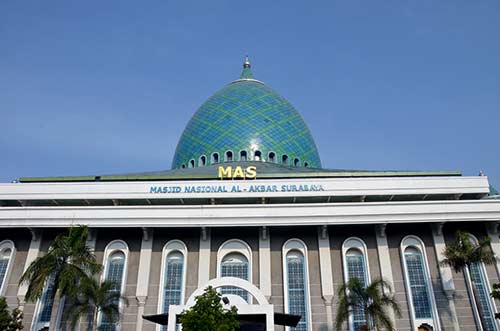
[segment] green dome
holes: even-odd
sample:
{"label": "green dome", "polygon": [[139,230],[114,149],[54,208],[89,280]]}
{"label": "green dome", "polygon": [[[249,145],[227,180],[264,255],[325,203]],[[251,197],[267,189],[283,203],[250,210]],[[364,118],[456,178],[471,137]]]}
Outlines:
{"label": "green dome", "polygon": [[291,166],[321,168],[321,164],[318,152],[311,134],[300,115],[289,102],[262,82],[254,79],[250,67],[250,62],[246,58],[241,78],[229,84],[217,92],[201,106],[188,123],[181,137],[176,149],[172,165],[172,169],[191,167],[195,167],[224,162],[253,160],[278,163]]}

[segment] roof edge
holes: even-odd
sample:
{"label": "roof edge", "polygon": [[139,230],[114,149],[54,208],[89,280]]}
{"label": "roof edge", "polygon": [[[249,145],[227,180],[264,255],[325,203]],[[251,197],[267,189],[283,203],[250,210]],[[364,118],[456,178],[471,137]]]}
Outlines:
{"label": "roof edge", "polygon": [[[297,178],[349,178],[372,177],[419,177],[462,176],[461,171],[354,171],[332,171],[317,169],[320,171],[300,172],[286,172],[262,173],[258,175],[258,179],[274,179]],[[72,176],[50,177],[21,177],[18,182],[25,183],[67,182],[92,182],[99,181],[103,182],[118,181],[150,181],[163,180],[167,181],[174,180],[220,180],[215,174],[191,174],[193,173],[161,174],[156,173],[154,174],[138,174],[116,175],[88,176]]]}

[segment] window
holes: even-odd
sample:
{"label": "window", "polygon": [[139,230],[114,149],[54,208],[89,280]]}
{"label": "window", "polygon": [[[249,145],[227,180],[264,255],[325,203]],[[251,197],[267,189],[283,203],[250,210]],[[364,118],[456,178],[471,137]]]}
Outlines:
{"label": "window", "polygon": [[190,168],[194,168],[195,166],[195,160],[193,159],[192,158],[189,162],[188,167]]}
{"label": "window", "polygon": [[226,151],[225,156],[225,161],[228,162],[232,162],[233,160],[233,152],[231,151]]}
{"label": "window", "polygon": [[[490,296],[490,289],[483,264],[479,263],[476,263],[471,265],[469,272],[472,285],[474,290],[472,295],[476,294],[476,303],[479,309],[474,313],[482,316],[477,316],[483,325],[482,326],[484,331],[493,331],[497,330],[496,323],[494,319],[495,311]],[[471,236],[470,240],[477,243],[477,239]]]}
{"label": "window", "polygon": [[[218,277],[234,277],[243,279],[251,282],[251,249],[244,241],[233,239],[222,244],[218,252]],[[248,294],[245,290],[235,287],[227,286],[229,287],[221,287],[221,294],[233,294],[242,297],[245,301],[249,302],[250,299]]]}
{"label": "window", "polygon": [[[367,250],[364,242],[358,238],[349,238],[344,241],[342,249],[344,268],[344,278],[346,282],[354,278],[359,279],[362,283],[365,287],[370,281],[368,270]],[[349,318],[349,329],[352,331],[359,331],[361,326],[366,324],[365,314],[364,310],[360,308],[355,308]]]}
{"label": "window", "polygon": [[287,165],[288,165],[288,157],[287,155],[283,155],[282,158],[282,164]]}
{"label": "window", "polygon": [[405,273],[405,282],[408,298],[410,305],[410,314],[414,327],[426,323],[438,329],[438,322],[436,306],[430,276],[425,251],[425,247],[423,243],[419,238],[413,236],[409,236],[404,238],[401,244],[402,260]]}
{"label": "window", "polygon": [[310,307],[310,299],[308,294],[309,290],[308,286],[307,250],[305,244],[301,241],[297,239],[291,239],[284,244],[283,249],[283,262],[285,294],[285,313],[300,315],[302,317],[296,328],[289,328],[289,330],[298,331],[304,331],[311,330]]}
{"label": "window", "polygon": [[211,164],[215,164],[219,163],[219,154],[217,153],[213,153],[212,156],[211,160]]}
{"label": "window", "polygon": [[260,161],[262,160],[262,156],[261,151],[258,151],[258,150],[254,152],[254,160],[256,161]]}
{"label": "window", "polygon": [[244,151],[240,151],[240,161],[247,161],[247,152],[243,150]]}
{"label": "window", "polygon": [[6,290],[8,282],[9,272],[10,274],[10,269],[12,265],[11,261],[13,260],[14,252],[15,250],[13,241],[8,240],[0,242],[0,296],[3,296]]}
{"label": "window", "polygon": [[187,168],[186,167],[185,164],[182,164],[181,167],[183,169]]}
{"label": "window", "polygon": [[32,328],[34,330],[38,330],[46,328],[48,329],[50,325],[50,321],[52,313],[52,309],[54,301],[55,294],[54,287],[54,277],[49,276],[41,297],[38,302],[37,305],[34,322]]}
{"label": "window", "polygon": [[[118,293],[123,295],[125,286],[126,269],[127,263],[128,247],[124,241],[113,241],[105,248],[105,259],[104,263],[105,267],[103,279],[114,283],[114,286],[110,289],[110,293]],[[119,321],[114,322],[104,316],[99,316],[100,321],[99,326],[101,331],[115,331],[120,329]]]}
{"label": "window", "polygon": [[201,156],[200,156],[198,164],[200,166],[206,166],[206,157],[207,156],[203,155]]}
{"label": "window", "polygon": [[308,162],[304,162],[304,167],[309,167],[309,163]]}
{"label": "window", "polygon": [[[166,244],[163,250],[161,281],[162,286],[160,286],[158,313],[168,313],[169,307],[171,305],[181,305],[184,300],[184,293],[186,273],[185,270],[187,251],[185,244],[181,241],[177,240],[172,240]],[[162,330],[167,330],[167,326],[163,326]]]}
{"label": "window", "polygon": [[407,275],[414,308],[414,314],[417,319],[432,318],[431,307],[423,261],[422,254],[416,248],[410,247],[405,250],[405,260],[407,268]]}
{"label": "window", "polygon": [[300,166],[300,160],[297,158],[295,158],[294,161],[294,166],[296,167]]}
{"label": "window", "polygon": [[269,152],[268,157],[268,161],[272,163],[275,163],[276,161],[276,154],[273,152]]}
{"label": "window", "polygon": [[[234,277],[243,279],[248,280],[249,274],[249,269],[248,271],[249,264],[247,259],[241,254],[237,253],[233,253],[225,256],[221,264],[221,277]],[[222,294],[234,294],[239,296],[248,302],[248,295],[246,291],[242,289],[234,287],[224,287],[220,290]]]}

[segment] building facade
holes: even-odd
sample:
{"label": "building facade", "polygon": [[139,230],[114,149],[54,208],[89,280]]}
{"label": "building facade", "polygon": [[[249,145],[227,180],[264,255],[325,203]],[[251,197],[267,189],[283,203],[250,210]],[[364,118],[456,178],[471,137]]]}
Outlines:
{"label": "building facade", "polygon": [[[489,296],[492,284],[499,282],[500,265],[474,265],[468,278],[440,264],[444,248],[452,241],[456,230],[467,230],[476,238],[490,236],[493,251],[500,257],[500,200],[490,187],[487,176],[463,176],[458,172],[357,171],[323,169],[312,135],[300,115],[289,102],[254,77],[247,59],[241,77],[216,93],[203,104],[189,122],[177,146],[171,170],[127,175],[33,178],[22,178],[14,183],[0,184],[0,296],[5,296],[12,307],[20,305],[24,312],[25,330],[67,330],[63,316],[64,304],[54,299],[49,285],[39,302],[25,302],[26,287],[18,284],[21,275],[36,258],[46,252],[56,235],[77,224],[87,225],[92,232],[88,243],[104,267],[101,279],[115,280],[130,303],[122,306],[121,321],[115,325],[99,318],[99,324],[106,330],[145,331],[162,330],[159,326],[144,320],[141,316],[168,312],[169,305],[183,305],[194,292],[215,278],[236,277],[255,285],[276,311],[301,315],[297,331],[332,331],[335,321],[339,287],[354,276],[366,284],[381,277],[392,285],[403,316],[392,315],[398,330],[500,330],[500,325],[493,317],[498,305]],[[223,294],[241,298],[242,302],[254,303],[255,299],[247,291],[227,285],[220,290]],[[356,331],[364,321],[364,315],[354,311],[344,329]],[[474,304],[474,291],[479,302]]]}

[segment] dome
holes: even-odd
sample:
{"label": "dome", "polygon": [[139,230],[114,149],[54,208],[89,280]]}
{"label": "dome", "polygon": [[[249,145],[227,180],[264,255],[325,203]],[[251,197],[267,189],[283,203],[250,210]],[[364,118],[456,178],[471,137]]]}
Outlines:
{"label": "dome", "polygon": [[204,166],[216,163],[250,160],[277,163],[289,166],[320,168],[321,164],[318,152],[312,136],[301,116],[288,101],[263,83],[253,78],[248,58],[246,58],[243,71],[239,79],[227,85],[210,97],[197,111],[190,120],[182,134],[176,149],[172,165],[172,169]]}

